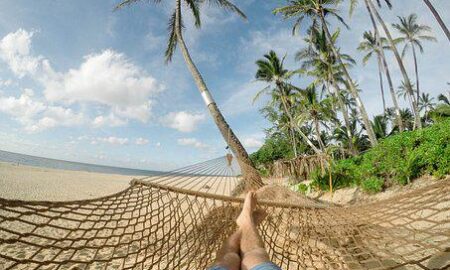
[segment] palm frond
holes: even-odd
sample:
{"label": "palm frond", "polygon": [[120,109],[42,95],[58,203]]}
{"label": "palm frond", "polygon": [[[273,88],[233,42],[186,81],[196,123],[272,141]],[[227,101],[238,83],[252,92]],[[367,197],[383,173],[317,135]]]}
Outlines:
{"label": "palm frond", "polygon": [[199,0],[202,1],[207,1],[212,4],[214,4],[227,10],[231,12],[235,13],[244,19],[247,19],[247,17],[244,12],[239,9],[236,5],[231,2],[227,0]]}
{"label": "palm frond", "polygon": [[[178,41],[176,28],[177,26],[176,19],[177,21],[176,11],[174,11],[169,21],[168,25],[169,39],[168,37],[167,47],[165,53],[165,60],[166,64],[172,61],[173,54],[176,49]],[[180,27],[182,27],[181,18],[180,19]]]}

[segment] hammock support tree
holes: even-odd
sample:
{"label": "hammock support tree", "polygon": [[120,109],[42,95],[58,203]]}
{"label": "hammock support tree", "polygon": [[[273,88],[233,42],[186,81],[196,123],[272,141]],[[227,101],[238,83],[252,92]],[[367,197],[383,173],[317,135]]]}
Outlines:
{"label": "hammock support tree", "polygon": [[[243,199],[229,196],[240,181],[238,169],[234,160],[229,167],[227,156],[162,175],[132,181],[129,188],[119,193],[97,199],[67,202],[43,202],[0,199],[0,269],[204,269],[215,260],[215,252],[235,228],[234,220],[240,209]],[[265,209],[269,215],[259,228],[272,260],[284,269],[448,269],[450,248],[450,180],[442,180],[433,185],[390,199],[361,206],[339,207],[305,199],[298,201],[292,199],[280,201],[280,194],[267,187],[259,195],[259,207]]]}

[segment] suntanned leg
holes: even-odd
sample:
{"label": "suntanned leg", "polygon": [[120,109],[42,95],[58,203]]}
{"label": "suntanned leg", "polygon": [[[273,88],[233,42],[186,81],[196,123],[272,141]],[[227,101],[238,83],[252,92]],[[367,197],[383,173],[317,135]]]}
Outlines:
{"label": "suntanned leg", "polygon": [[220,266],[225,268],[228,270],[240,270],[241,260],[239,253],[240,247],[241,230],[238,230],[229,237],[224,243],[222,247],[217,254],[216,259],[215,266]]}
{"label": "suntanned leg", "polygon": [[243,209],[236,221],[237,224],[241,233],[240,247],[241,253],[241,270],[248,270],[256,266],[266,262],[270,262],[270,259],[264,247],[264,244],[257,230],[257,225],[265,218],[265,213],[261,211],[255,211],[257,202],[255,192],[249,192],[246,197],[244,202]]}

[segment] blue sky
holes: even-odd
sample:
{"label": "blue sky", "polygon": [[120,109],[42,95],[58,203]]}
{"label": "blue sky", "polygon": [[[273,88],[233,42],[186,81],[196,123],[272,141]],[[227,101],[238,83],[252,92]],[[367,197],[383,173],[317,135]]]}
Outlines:
{"label": "blue sky", "polygon": [[[0,149],[54,158],[125,167],[166,170],[217,157],[225,153],[225,145],[208,114],[178,50],[171,64],[165,66],[163,56],[166,39],[166,25],[173,1],[166,1],[156,6],[146,2],[113,13],[113,7],[120,1],[2,0],[0,7]],[[305,45],[301,35],[293,37],[291,33],[291,23],[273,15],[271,10],[285,1],[240,0],[238,4],[249,17],[246,23],[236,16],[224,13],[211,6],[203,5],[203,26],[200,31],[192,27],[192,17],[186,16],[185,36],[193,58],[198,65],[212,93],[227,119],[249,151],[255,151],[264,139],[264,129],[269,125],[258,112],[264,101],[252,104],[254,94],[265,86],[253,80],[256,69],[254,62],[271,49],[282,55],[287,54],[287,68],[299,67],[292,59],[293,54]],[[406,16],[414,12],[418,14],[420,22],[431,26],[438,43],[425,43],[425,53],[419,57],[422,90],[434,96],[447,90],[450,72],[450,46],[431,14],[422,1],[397,0],[393,10],[383,9],[381,14],[387,22],[397,22],[397,15]],[[340,40],[341,51],[352,54],[359,63],[351,72],[363,91],[362,96],[370,115],[381,113],[382,108],[378,85],[377,65],[373,60],[363,67],[361,63],[362,56],[356,49],[364,31],[371,28],[365,8],[360,4],[352,18],[348,18],[348,9],[342,6],[342,12],[351,26],[350,30],[342,29]],[[450,26],[450,1],[435,0],[434,3],[446,23]],[[389,56],[396,86],[400,84],[400,78],[394,58]],[[405,59],[409,73],[413,75],[412,61],[409,56]],[[307,78],[297,78],[296,83],[305,86],[311,81]]]}

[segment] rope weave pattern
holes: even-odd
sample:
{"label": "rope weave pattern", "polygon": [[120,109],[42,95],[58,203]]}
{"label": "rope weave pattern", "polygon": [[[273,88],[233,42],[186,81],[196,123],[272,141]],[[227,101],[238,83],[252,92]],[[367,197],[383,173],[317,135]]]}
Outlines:
{"label": "rope weave pattern", "polygon": [[[133,181],[128,189],[113,195],[96,199],[70,202],[30,202],[0,199],[0,269],[204,269],[214,261],[216,252],[224,241],[235,229],[234,221],[242,205],[242,199],[226,196],[238,178],[228,175],[215,176],[207,181],[229,182],[221,187],[210,183],[209,193],[204,192],[204,174],[198,173],[188,178],[174,180],[181,171],[160,177]],[[362,206],[340,207],[309,203],[303,204],[271,201],[270,192],[258,205],[269,214],[259,229],[273,261],[284,269],[448,269],[450,248],[450,193],[449,180],[444,180],[433,185],[387,200]],[[197,188],[187,189],[191,184]]]}

